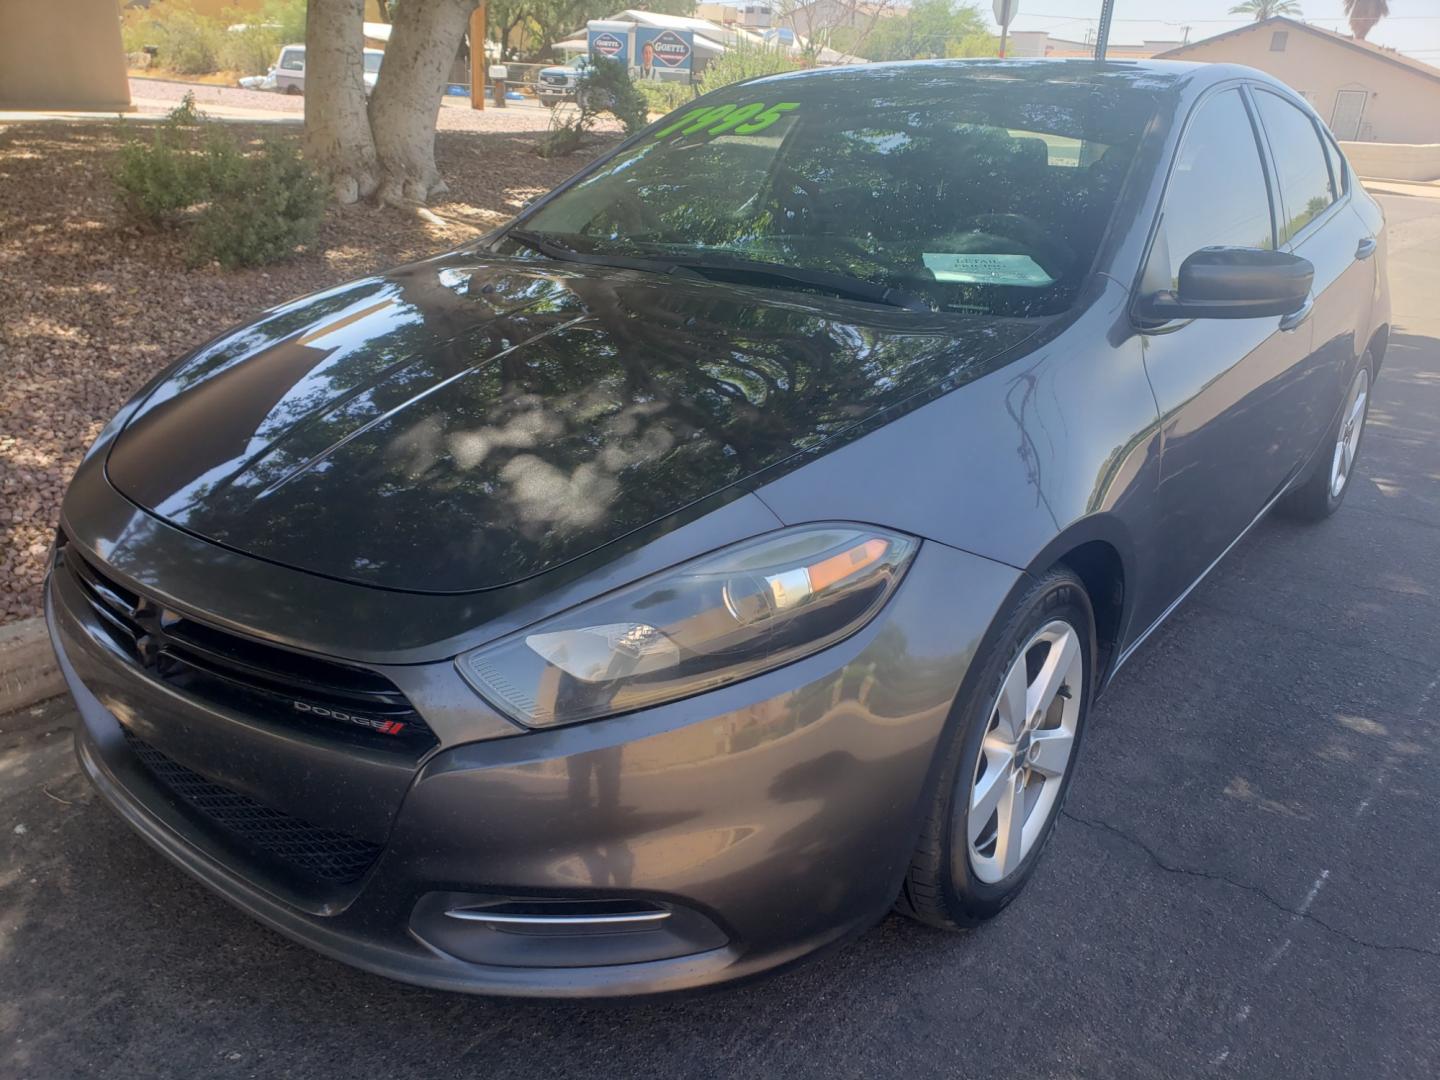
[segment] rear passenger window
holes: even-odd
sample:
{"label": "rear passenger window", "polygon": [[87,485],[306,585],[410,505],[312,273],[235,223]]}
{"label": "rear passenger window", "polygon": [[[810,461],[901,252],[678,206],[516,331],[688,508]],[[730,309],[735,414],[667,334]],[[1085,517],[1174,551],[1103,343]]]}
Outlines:
{"label": "rear passenger window", "polygon": [[1330,171],[1319,133],[1310,117],[1292,104],[1272,93],[1257,91],[1255,95],[1276,168],[1284,212],[1281,216],[1280,243],[1286,243],[1335,201],[1336,195],[1331,183]]}
{"label": "rear passenger window", "polygon": [[1183,260],[1200,248],[1215,245],[1270,249],[1273,245],[1272,221],[1266,181],[1249,114],[1238,90],[1227,90],[1207,100],[1190,121],[1170,178],[1166,194],[1162,224],[1164,248],[1157,247],[1154,257],[1168,248],[1170,286],[1175,287]]}
{"label": "rear passenger window", "polygon": [[1337,200],[1346,190],[1345,167],[1343,158],[1334,142],[1327,136],[1322,133],[1321,142],[1329,164],[1332,182],[1332,195]]}

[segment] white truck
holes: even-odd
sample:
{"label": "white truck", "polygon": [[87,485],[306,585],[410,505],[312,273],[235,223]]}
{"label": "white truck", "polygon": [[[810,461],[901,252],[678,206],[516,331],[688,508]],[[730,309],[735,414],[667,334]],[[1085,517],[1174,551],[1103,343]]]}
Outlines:
{"label": "white truck", "polygon": [[565,64],[541,69],[537,76],[536,89],[537,98],[544,107],[554,108],[561,102],[575,100],[579,81],[589,63],[589,58],[583,54],[572,59]]}
{"label": "white truck", "polygon": [[[277,59],[266,75],[239,79],[239,85],[245,89],[268,90],[295,95],[303,93],[305,77],[305,47],[302,43],[283,46]],[[382,50],[368,48],[363,50],[363,78],[366,95],[373,91],[384,54]]]}

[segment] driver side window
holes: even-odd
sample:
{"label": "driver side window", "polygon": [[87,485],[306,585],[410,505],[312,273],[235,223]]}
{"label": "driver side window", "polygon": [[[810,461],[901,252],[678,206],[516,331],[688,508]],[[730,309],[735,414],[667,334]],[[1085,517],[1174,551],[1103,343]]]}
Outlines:
{"label": "driver side window", "polygon": [[1203,103],[1191,119],[1169,180],[1160,229],[1146,277],[1158,288],[1175,288],[1183,260],[1201,247],[1220,245],[1269,249],[1275,247],[1269,195],[1253,125],[1238,88],[1220,92]]}

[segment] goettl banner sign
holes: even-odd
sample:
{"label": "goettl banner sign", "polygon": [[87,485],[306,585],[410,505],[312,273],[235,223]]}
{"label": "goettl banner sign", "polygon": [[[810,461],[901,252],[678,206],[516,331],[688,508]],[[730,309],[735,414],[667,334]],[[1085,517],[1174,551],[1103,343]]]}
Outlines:
{"label": "goettl banner sign", "polygon": [[636,54],[634,62],[643,78],[655,77],[656,73],[670,71],[689,73],[693,71],[694,47],[694,31],[637,27],[635,33],[635,44]]}
{"label": "goettl banner sign", "polygon": [[628,64],[629,60],[628,49],[628,36],[622,32],[616,32],[611,30],[590,28],[588,32],[588,50],[591,56],[598,56]]}

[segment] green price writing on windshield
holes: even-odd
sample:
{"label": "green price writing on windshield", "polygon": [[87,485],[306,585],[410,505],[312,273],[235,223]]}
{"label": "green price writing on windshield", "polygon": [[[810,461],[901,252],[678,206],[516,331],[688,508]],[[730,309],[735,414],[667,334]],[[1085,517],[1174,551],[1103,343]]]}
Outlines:
{"label": "green price writing on windshield", "polygon": [[780,102],[769,106],[759,103],[740,105],[732,103],[693,110],[655,133],[654,137],[658,139],[677,133],[689,135],[702,131],[709,136],[731,131],[741,135],[755,134],[768,128],[781,119],[783,114],[800,108],[799,102]]}

